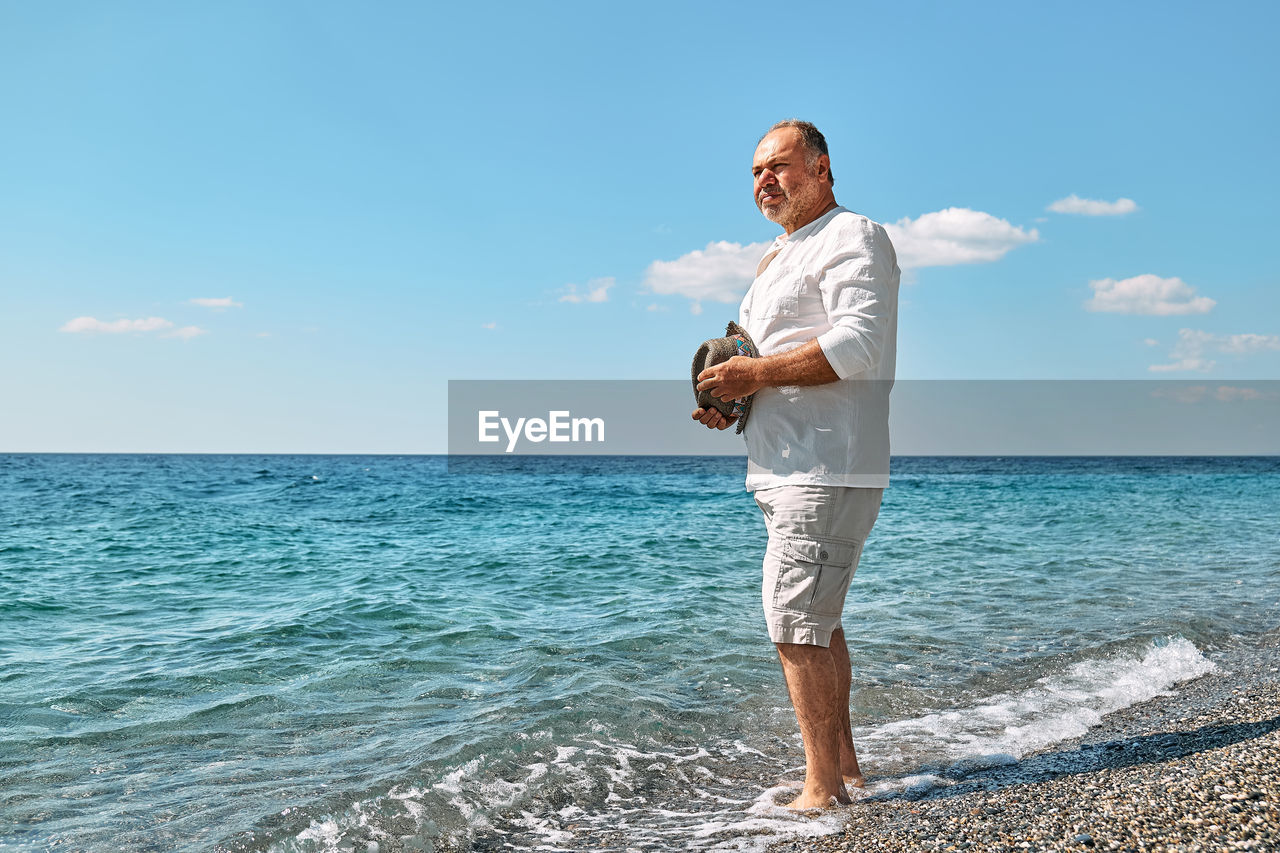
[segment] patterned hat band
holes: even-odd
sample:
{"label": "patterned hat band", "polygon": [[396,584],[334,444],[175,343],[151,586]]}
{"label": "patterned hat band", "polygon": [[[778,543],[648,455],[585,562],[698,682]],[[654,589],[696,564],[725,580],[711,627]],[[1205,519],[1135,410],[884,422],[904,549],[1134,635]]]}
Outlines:
{"label": "patterned hat band", "polygon": [[[748,409],[748,397],[735,398],[731,417],[742,417]],[[735,335],[731,338],[737,343],[738,355],[749,357],[754,357],[753,353],[742,335]]]}
{"label": "patterned hat band", "polygon": [[735,322],[731,322],[727,325],[725,337],[708,340],[701,345],[695,354],[691,369],[691,375],[698,407],[703,408],[715,408],[728,418],[737,418],[737,433],[743,433],[749,415],[753,394],[733,400],[723,400],[711,396],[710,391],[697,391],[698,376],[703,370],[736,356],[759,357],[759,351],[747,331]]}

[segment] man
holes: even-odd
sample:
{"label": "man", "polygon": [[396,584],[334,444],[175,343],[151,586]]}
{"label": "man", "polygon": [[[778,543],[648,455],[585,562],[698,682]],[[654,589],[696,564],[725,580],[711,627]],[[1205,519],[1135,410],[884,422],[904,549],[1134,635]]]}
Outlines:
{"label": "man", "polygon": [[[760,211],[784,230],[762,259],[740,309],[739,321],[758,346],[761,358],[737,356],[700,372],[697,388],[724,400],[755,394],[745,434],[748,454],[747,485],[764,514],[769,537],[764,563],[763,603],[770,636],[776,646],[804,742],[807,778],[793,809],[821,808],[851,801],[845,785],[863,785],[852,738],[849,710],[851,666],[840,615],[865,540],[878,515],[883,489],[889,484],[888,405],[895,367],[899,272],[893,247],[883,227],[836,204],[827,142],[813,124],[790,119],[774,125],[759,142],[753,159],[754,195]],[[692,417],[711,429],[725,429],[734,421],[713,408],[698,408]]]}

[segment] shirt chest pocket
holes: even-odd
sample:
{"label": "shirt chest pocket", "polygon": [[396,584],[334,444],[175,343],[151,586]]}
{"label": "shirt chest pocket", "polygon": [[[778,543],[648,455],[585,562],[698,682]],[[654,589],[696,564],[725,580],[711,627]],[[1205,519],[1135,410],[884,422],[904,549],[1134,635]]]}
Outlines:
{"label": "shirt chest pocket", "polygon": [[757,319],[798,316],[803,277],[802,269],[794,265],[784,265],[775,269],[776,262],[766,271],[767,279],[758,281],[754,289],[750,307],[750,314]]}

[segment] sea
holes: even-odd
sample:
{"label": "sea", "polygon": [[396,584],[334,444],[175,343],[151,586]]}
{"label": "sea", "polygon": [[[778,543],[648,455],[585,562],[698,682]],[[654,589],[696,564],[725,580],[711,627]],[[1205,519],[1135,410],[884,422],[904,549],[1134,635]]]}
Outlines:
{"label": "sea", "polygon": [[[802,745],[758,602],[765,526],[743,483],[746,460],[733,457],[545,457],[464,462],[440,456],[70,455],[0,455],[0,851],[762,851],[772,842],[839,831],[841,810],[810,818],[782,809],[803,776]],[[852,719],[869,797],[912,799],[1084,733],[1103,717],[1216,668],[1215,656],[1280,622],[1280,457],[966,458],[899,457],[842,617],[853,661]]]}

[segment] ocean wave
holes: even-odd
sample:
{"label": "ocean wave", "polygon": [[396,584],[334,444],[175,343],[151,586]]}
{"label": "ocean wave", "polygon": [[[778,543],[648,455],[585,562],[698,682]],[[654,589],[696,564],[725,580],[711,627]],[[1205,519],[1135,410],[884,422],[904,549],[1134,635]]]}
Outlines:
{"label": "ocean wave", "polygon": [[[1165,693],[1176,684],[1215,671],[1216,666],[1190,641],[1180,636],[1150,643],[1138,651],[1082,660],[1041,678],[1025,690],[995,694],[964,707],[936,711],[855,731],[855,740],[867,764],[911,768],[895,780],[886,781],[874,789],[876,793],[899,791],[914,797],[976,771],[1012,762],[1059,742],[1080,736],[1099,723],[1103,716]],[[918,762],[923,744],[937,760],[922,765]]]}
{"label": "ocean wave", "polygon": [[[708,736],[705,743],[674,746],[654,739],[627,741],[598,720],[568,742],[557,742],[550,732],[515,733],[508,749],[486,752],[380,794],[358,799],[342,810],[319,815],[269,848],[280,853],[362,849],[452,851],[495,845],[514,850],[624,850],[639,844],[648,849],[761,852],[778,840],[832,834],[842,829],[844,810],[836,809],[817,817],[795,814],[781,805],[798,793],[804,766],[786,763],[799,758],[798,743],[776,738],[751,745],[740,739]],[[1176,636],[1133,651],[1077,660],[1020,691],[995,693],[960,707],[944,708],[854,730],[864,767],[874,770],[859,798],[918,798],[976,772],[1017,762],[1021,757],[1085,733],[1105,715],[1166,692],[1176,683],[1214,671],[1215,665],[1190,641]],[[790,709],[769,709],[771,718],[786,717]]]}

